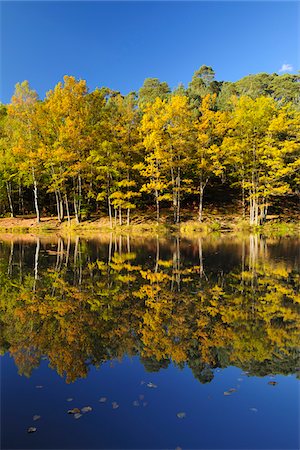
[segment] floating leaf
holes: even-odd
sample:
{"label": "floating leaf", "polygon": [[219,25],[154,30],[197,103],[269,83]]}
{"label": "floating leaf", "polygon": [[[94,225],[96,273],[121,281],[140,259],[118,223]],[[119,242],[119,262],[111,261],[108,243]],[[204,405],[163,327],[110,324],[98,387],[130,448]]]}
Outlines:
{"label": "floating leaf", "polygon": [[254,412],[258,412],[258,409],[256,408],[250,408],[250,411]]}
{"label": "floating leaf", "polygon": [[105,397],[101,397],[99,400],[100,403],[105,403],[107,400],[107,398]]}
{"label": "floating leaf", "polygon": [[116,402],[112,402],[112,408],[115,409],[119,408],[119,404]]}
{"label": "floating leaf", "polygon": [[82,417],[82,414],[78,413],[75,413],[74,416],[75,419],[80,419],[78,418]]}
{"label": "floating leaf", "polygon": [[33,433],[37,431],[37,428],[33,427],[29,427],[27,430],[28,433]]}
{"label": "floating leaf", "polygon": [[186,417],[186,413],[184,412],[180,412],[176,414],[179,419],[182,419]]}
{"label": "floating leaf", "polygon": [[81,409],[81,412],[85,413],[88,412],[92,411],[92,407],[88,406],[84,407]]}
{"label": "floating leaf", "polygon": [[227,396],[231,395],[231,392],[227,391],[224,391],[224,396]]}
{"label": "floating leaf", "polygon": [[151,382],[150,381],[147,385],[147,387],[152,388],[157,388],[157,385]]}
{"label": "floating leaf", "polygon": [[41,385],[37,385],[36,388],[39,389],[43,388],[43,386]]}
{"label": "floating leaf", "polygon": [[274,386],[278,384],[276,381],[269,381],[268,384]]}
{"label": "floating leaf", "polygon": [[39,415],[34,415],[33,417],[33,421],[36,421],[40,419],[42,417]]}
{"label": "floating leaf", "polygon": [[74,408],[69,410],[68,409],[68,414],[76,414],[80,413],[80,409],[78,408]]}
{"label": "floating leaf", "polygon": [[230,393],[236,392],[238,390],[234,388],[231,388],[227,391]]}
{"label": "floating leaf", "polygon": [[133,400],[133,406],[137,407],[141,405],[140,404],[139,401],[135,400],[134,402]]}
{"label": "floating leaf", "polygon": [[67,398],[67,402],[69,402],[73,401],[73,398]]}

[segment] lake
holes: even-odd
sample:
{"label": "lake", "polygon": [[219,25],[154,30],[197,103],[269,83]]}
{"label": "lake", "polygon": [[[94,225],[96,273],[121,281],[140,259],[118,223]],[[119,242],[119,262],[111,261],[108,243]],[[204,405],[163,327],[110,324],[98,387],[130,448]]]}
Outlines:
{"label": "lake", "polygon": [[237,237],[229,234],[188,240],[174,237],[143,239],[105,235],[92,239],[6,235],[0,238],[1,449],[299,449],[299,365],[300,239],[294,238],[266,239],[257,235]]}

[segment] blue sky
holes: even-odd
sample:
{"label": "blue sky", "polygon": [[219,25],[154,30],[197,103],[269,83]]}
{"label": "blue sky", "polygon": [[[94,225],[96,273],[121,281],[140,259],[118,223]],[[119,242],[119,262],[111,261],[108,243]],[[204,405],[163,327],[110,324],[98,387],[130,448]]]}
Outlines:
{"label": "blue sky", "polygon": [[218,2],[214,1],[208,2],[53,2],[10,2],[1,2],[1,102],[8,102],[18,81],[28,79],[32,87],[37,90],[41,98],[66,74],[86,79],[90,89],[105,85],[124,93],[139,89],[146,77],[157,77],[174,88],[180,81],[187,85],[193,74],[202,64],[211,65],[214,69],[218,80],[236,80],[250,73],[265,72],[277,72],[285,64],[286,70],[290,64],[294,73],[300,69],[299,58],[300,15],[298,2]]}

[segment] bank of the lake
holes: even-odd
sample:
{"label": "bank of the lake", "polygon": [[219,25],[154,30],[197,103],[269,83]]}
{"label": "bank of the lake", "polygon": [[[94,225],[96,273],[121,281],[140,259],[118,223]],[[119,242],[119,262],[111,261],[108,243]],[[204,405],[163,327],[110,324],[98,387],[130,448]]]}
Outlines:
{"label": "bank of the lake", "polygon": [[248,221],[236,213],[221,214],[217,211],[210,211],[201,223],[187,213],[183,213],[183,220],[178,224],[173,223],[169,214],[163,215],[159,224],[148,214],[145,214],[133,217],[129,226],[125,222],[121,226],[113,222],[112,227],[107,217],[100,218],[96,216],[77,223],[73,217],[69,223],[67,220],[60,222],[54,217],[42,217],[38,224],[34,215],[0,218],[0,233],[35,234],[57,234],[61,235],[72,234],[93,234],[113,232],[117,234],[126,234],[143,236],[156,234],[161,235],[179,234],[183,236],[190,236],[196,234],[221,233],[231,232],[238,233],[250,232],[259,233],[269,236],[294,236],[300,234],[300,213],[294,212],[287,216],[281,216],[277,215],[269,216],[265,224],[258,227],[250,227]]}

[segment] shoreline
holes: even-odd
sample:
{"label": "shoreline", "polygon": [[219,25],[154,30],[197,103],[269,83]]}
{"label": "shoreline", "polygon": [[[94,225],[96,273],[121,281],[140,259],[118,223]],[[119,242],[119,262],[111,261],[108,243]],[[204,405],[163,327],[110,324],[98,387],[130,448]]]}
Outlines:
{"label": "shoreline", "polygon": [[167,217],[163,217],[161,223],[159,224],[149,218],[143,217],[137,217],[133,218],[129,226],[126,224],[111,227],[108,218],[92,218],[77,224],[75,220],[60,222],[55,217],[43,217],[38,224],[34,216],[7,218],[0,218],[0,233],[26,234],[45,235],[66,235],[70,234],[85,235],[92,235],[112,233],[119,235],[151,236],[156,235],[166,236],[171,235],[180,235],[183,237],[191,237],[191,235],[205,235],[213,233],[236,233],[234,234],[247,233],[262,234],[268,236],[290,236],[300,235],[300,220],[295,217],[291,217],[289,221],[283,220],[283,216],[271,216],[264,225],[256,227],[250,227],[246,220],[241,220],[239,214],[217,215],[210,214],[203,222],[189,219],[183,221],[179,224],[170,223]]}

